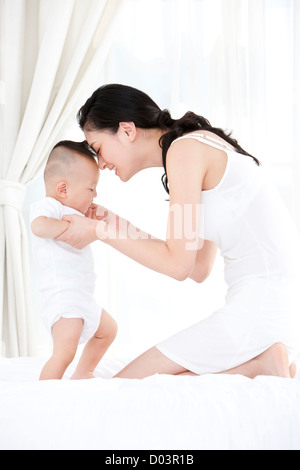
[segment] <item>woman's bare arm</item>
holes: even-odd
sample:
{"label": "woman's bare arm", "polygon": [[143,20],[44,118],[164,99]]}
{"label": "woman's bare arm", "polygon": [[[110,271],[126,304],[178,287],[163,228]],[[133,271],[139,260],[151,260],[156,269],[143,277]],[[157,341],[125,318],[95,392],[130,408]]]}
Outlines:
{"label": "woman's bare arm", "polygon": [[[99,237],[104,241],[132,259],[151,269],[179,280],[185,280],[193,271],[199,246],[199,239],[201,220],[201,194],[202,182],[206,171],[199,146],[194,140],[180,141],[171,147],[168,154],[167,168],[170,191],[170,206],[167,236],[165,241],[156,239],[129,224],[123,232],[120,227],[116,238],[113,233],[117,224],[102,226],[98,232]],[[133,233],[134,237],[126,236],[126,229],[128,234]]]}
{"label": "woman's bare arm", "polygon": [[170,205],[168,226],[166,240],[159,240],[142,231],[123,219],[114,217],[110,214],[101,221],[75,216],[67,216],[66,220],[70,221],[70,228],[59,239],[68,243],[79,249],[98,238],[127,256],[152,270],[156,271],[179,280],[185,280],[193,271],[199,247],[199,238],[201,221],[200,216],[202,181],[206,173],[205,158],[202,158],[201,149],[196,140],[177,141],[168,151],[167,168],[170,191]]}
{"label": "woman's bare arm", "polygon": [[213,267],[215,260],[217,252],[217,247],[215,243],[211,241],[205,240],[202,249],[198,250],[195,263],[194,268],[192,272],[189,277],[197,283],[201,283],[205,281],[209,275]]}

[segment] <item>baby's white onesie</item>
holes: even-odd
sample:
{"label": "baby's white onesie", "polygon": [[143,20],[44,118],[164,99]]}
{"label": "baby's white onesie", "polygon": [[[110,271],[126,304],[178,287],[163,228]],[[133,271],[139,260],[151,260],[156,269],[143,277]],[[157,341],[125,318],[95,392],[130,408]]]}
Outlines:
{"label": "baby's white onesie", "polygon": [[[49,238],[41,238],[32,234],[32,244],[34,256],[39,270],[39,285],[41,296],[41,315],[47,329],[51,333],[53,324],[61,318],[81,318],[84,322],[79,343],[84,343],[90,339],[97,330],[100,322],[102,309],[94,299],[95,279],[94,265],[92,251],[90,245],[81,250],[76,249],[65,243]],[[55,199],[49,196],[31,205],[30,211],[30,225],[37,217],[44,216],[61,220],[64,215],[71,214],[84,215],[75,209],[65,206]]]}

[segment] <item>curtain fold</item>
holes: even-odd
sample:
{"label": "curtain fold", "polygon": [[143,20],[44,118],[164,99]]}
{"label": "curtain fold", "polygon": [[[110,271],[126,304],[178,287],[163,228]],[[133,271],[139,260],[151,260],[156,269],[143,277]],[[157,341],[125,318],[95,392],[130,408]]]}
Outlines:
{"label": "curtain fold", "polygon": [[13,357],[35,354],[34,327],[32,323],[26,231],[21,213],[26,186],[37,176],[44,166],[48,153],[57,140],[62,137],[82,102],[89,96],[95,85],[95,74],[102,67],[108,53],[116,16],[123,0],[0,0],[0,41],[1,47],[0,70],[0,268],[0,338],[1,354]]}

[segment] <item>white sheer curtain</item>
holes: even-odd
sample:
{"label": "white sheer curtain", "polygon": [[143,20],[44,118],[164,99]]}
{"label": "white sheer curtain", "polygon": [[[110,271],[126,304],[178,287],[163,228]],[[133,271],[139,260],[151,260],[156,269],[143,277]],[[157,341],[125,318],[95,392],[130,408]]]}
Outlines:
{"label": "white sheer curtain", "polygon": [[0,0],[0,39],[1,49],[0,72],[0,282],[0,346],[2,342],[2,353],[10,356],[29,355],[34,353],[34,329],[32,325],[27,238],[21,211],[26,187],[40,172],[51,147],[70,125],[79,106],[92,90],[95,74],[99,72],[105,60],[111,39],[112,28],[121,0]]}

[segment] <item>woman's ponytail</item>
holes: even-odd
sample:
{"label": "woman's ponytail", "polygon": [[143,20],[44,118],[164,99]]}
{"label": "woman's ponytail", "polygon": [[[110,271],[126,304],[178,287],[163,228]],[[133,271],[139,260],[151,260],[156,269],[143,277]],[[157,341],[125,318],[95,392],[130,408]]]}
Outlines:
{"label": "woman's ponytail", "polygon": [[157,127],[163,130],[169,130],[173,126],[175,122],[172,118],[170,112],[166,109],[159,111],[157,122]]}

